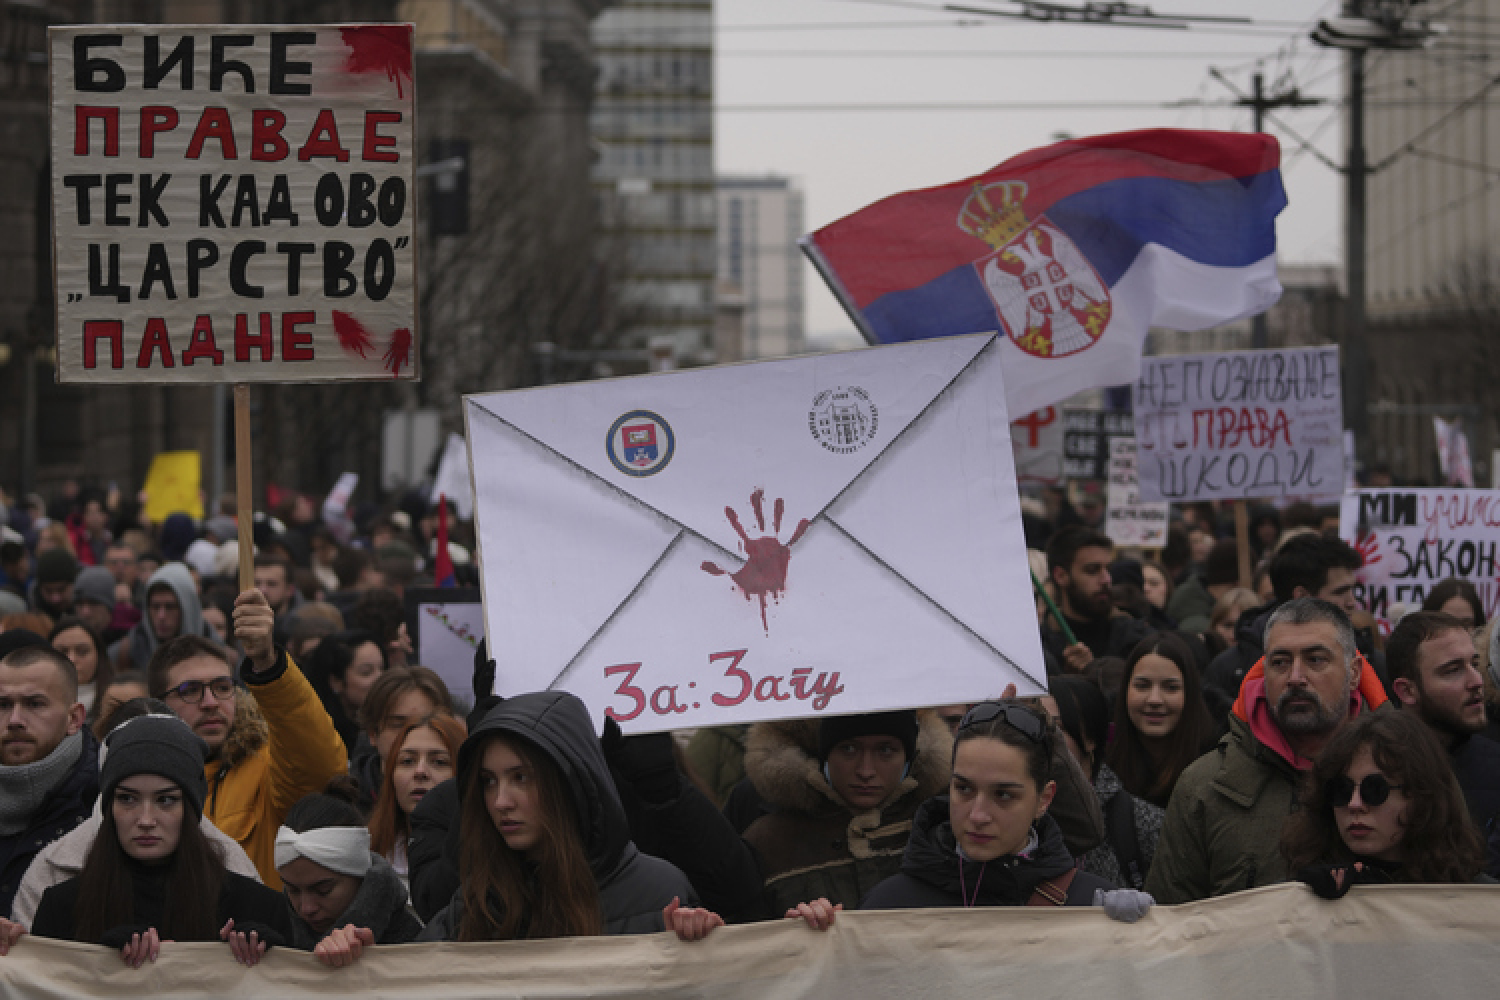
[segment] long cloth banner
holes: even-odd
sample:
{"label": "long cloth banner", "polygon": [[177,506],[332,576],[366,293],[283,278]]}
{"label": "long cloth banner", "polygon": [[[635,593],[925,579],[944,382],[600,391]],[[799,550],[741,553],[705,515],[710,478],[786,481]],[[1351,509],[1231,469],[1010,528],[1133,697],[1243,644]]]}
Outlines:
{"label": "long cloth banner", "polygon": [[1500,889],[1485,886],[1356,888],[1338,903],[1320,900],[1300,885],[1280,885],[1195,904],[1156,908],[1135,926],[1112,922],[1099,910],[1018,908],[845,913],[827,934],[808,930],[798,921],[716,929],[706,941],[686,945],[669,935],[534,942],[380,947],[352,968],[329,971],[305,954],[278,948],[253,971],[236,966],[223,945],[165,945],[156,964],[132,973],[113,952],[94,947],[24,938],[0,964],[0,997],[251,997],[534,998],[613,997],[814,998],[818,1000],[980,996],[1141,998],[1145,1000],[1264,1000],[1268,997],[1493,997],[1500,950],[1494,924]]}

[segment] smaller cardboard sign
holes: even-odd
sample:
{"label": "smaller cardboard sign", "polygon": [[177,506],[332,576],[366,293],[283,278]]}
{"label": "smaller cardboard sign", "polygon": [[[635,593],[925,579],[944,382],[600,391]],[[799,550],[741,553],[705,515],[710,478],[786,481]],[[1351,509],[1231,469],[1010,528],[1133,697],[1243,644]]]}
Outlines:
{"label": "smaller cardboard sign", "polygon": [[404,592],[408,628],[415,652],[415,662],[436,672],[443,680],[457,703],[472,704],[474,698],[472,682],[475,652],[485,633],[483,608],[479,588],[413,588]]}
{"label": "smaller cardboard sign", "polygon": [[1064,410],[1064,475],[1069,479],[1104,480],[1108,476],[1111,458],[1111,442],[1116,438],[1134,435],[1132,414],[1127,412],[1081,409]]}
{"label": "smaller cardboard sign", "polygon": [[1063,460],[1064,436],[1060,408],[1047,406],[1012,422],[1011,427],[1012,450],[1014,454],[1018,483],[1041,483],[1047,485],[1060,485],[1063,481]]}
{"label": "smaller cardboard sign", "polygon": [[1137,459],[1136,440],[1132,437],[1115,437],[1110,442],[1110,459],[1108,473],[1106,535],[1119,546],[1136,546],[1159,549],[1165,545],[1168,522],[1168,504],[1144,502],[1140,499],[1136,465]]}
{"label": "smaller cardboard sign", "polygon": [[153,458],[143,488],[146,498],[144,513],[149,522],[160,524],[173,513],[186,513],[196,521],[202,521],[204,510],[201,492],[201,462],[199,453],[195,451],[160,452]]}

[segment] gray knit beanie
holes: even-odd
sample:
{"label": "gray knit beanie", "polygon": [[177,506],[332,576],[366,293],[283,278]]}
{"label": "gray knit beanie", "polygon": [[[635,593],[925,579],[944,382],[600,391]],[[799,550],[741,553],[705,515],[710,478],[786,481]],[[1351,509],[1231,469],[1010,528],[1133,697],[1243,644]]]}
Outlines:
{"label": "gray knit beanie", "polygon": [[202,739],[177,717],[146,715],[129,720],[115,729],[107,739],[107,751],[100,775],[101,801],[106,804],[112,801],[115,788],[125,778],[138,774],[154,774],[170,780],[180,788],[186,802],[197,818],[201,819],[206,791],[204,768],[207,748]]}

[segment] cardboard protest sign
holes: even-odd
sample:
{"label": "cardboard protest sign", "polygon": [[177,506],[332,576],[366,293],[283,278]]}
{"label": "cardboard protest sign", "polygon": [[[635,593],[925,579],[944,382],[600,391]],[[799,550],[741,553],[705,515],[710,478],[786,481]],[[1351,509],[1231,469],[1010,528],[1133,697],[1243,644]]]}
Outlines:
{"label": "cardboard protest sign", "polygon": [[1144,502],[1140,499],[1137,470],[1137,447],[1134,437],[1115,437],[1110,440],[1110,458],[1108,474],[1106,533],[1116,545],[1158,548],[1165,546],[1168,524],[1168,504]]}
{"label": "cardboard protest sign", "polygon": [[1021,695],[1043,691],[1045,675],[1028,574],[1001,372],[1001,338],[984,334],[843,353],[465,397],[488,636],[502,664],[497,694],[561,687],[635,731],[983,700],[1016,683]]}
{"label": "cardboard protest sign", "polygon": [[1362,553],[1365,565],[1357,572],[1355,594],[1361,604],[1388,630],[1391,605],[1400,604],[1410,610],[1421,605],[1432,585],[1451,576],[1469,580],[1477,588],[1488,620],[1500,611],[1500,491],[1455,488],[1363,490],[1345,495],[1341,503],[1340,535]]}
{"label": "cardboard protest sign", "polygon": [[479,643],[484,637],[483,608],[479,588],[410,588],[405,591],[404,600],[408,629],[413,644],[416,662],[435,671],[443,680],[455,698],[465,703],[472,702],[474,658]]}
{"label": "cardboard protest sign", "polygon": [[1120,437],[1134,435],[1132,413],[1125,412],[1079,409],[1066,409],[1064,413],[1064,475],[1070,479],[1103,480],[1107,478],[1112,454],[1111,442]]}
{"label": "cardboard protest sign", "polygon": [[199,453],[195,451],[160,452],[153,457],[143,488],[146,498],[143,513],[149,521],[160,525],[173,513],[187,513],[196,520],[202,520],[204,509],[201,490],[201,462]]}
{"label": "cardboard protest sign", "polygon": [[1037,482],[1049,485],[1059,485],[1063,479],[1063,431],[1059,408],[1046,406],[1012,422],[1011,439],[1017,477],[1020,482]]}
{"label": "cardboard protest sign", "polygon": [[1340,495],[1343,475],[1342,409],[1337,346],[1145,358],[1133,397],[1141,496],[1147,501],[1186,501],[1267,497]]}
{"label": "cardboard protest sign", "polygon": [[271,382],[418,377],[412,52],[411,25],[267,26],[88,25],[50,28],[51,60],[53,225],[59,381],[67,382]]}

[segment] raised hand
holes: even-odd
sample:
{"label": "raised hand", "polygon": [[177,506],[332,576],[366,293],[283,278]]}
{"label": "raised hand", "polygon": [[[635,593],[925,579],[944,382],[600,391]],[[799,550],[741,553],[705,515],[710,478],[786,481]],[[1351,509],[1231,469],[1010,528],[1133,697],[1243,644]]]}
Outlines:
{"label": "raised hand", "polygon": [[26,928],[20,924],[0,917],[0,956],[7,955],[11,947],[23,936],[27,933]]}

